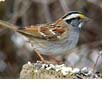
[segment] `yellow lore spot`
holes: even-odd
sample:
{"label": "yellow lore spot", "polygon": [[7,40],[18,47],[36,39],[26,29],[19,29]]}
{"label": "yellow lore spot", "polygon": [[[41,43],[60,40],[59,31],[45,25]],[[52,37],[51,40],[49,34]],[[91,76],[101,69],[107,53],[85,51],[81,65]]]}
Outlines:
{"label": "yellow lore spot", "polygon": [[81,19],[86,18],[86,16],[82,14],[79,15]]}

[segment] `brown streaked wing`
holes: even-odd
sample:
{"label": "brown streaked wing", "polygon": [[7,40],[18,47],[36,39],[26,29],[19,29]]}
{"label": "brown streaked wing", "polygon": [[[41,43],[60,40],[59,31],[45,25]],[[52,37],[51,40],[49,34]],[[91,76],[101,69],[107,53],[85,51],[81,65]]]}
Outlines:
{"label": "brown streaked wing", "polygon": [[25,27],[24,30],[18,30],[18,32],[23,34],[27,36],[31,36],[36,38],[50,41],[59,40],[60,40],[61,36],[62,38],[63,33],[65,33],[66,32],[68,28],[66,28],[66,25],[62,22],[64,21],[60,19],[58,20],[54,23],[52,24],[47,24],[46,26],[46,24],[35,26],[33,26]]}

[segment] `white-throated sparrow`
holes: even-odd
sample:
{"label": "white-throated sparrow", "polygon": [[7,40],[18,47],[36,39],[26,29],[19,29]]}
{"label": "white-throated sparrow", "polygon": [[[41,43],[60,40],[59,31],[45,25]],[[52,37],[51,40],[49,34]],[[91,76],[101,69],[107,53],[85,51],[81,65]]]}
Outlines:
{"label": "white-throated sparrow", "polygon": [[82,26],[88,19],[84,14],[78,11],[70,11],[70,12],[66,14],[62,17],[53,23],[51,24],[44,24],[32,26],[26,27],[21,28],[14,25],[1,20],[0,21],[0,25],[6,27],[19,33],[27,37],[31,41],[34,46],[41,54],[50,55],[61,55],[66,53],[67,52],[71,50],[75,47],[77,43],[79,38],[80,30]]}

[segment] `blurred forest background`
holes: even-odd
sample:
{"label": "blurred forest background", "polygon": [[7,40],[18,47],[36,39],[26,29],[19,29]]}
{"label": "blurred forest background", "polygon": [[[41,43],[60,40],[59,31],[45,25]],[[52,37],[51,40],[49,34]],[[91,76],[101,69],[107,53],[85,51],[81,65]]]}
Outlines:
{"label": "blurred forest background", "polygon": [[[22,27],[23,26],[33,25],[38,24],[46,23],[50,23],[56,20],[69,11],[76,10],[81,11],[91,19],[85,26],[83,26],[78,44],[74,50],[73,48],[73,52],[64,56],[65,57],[59,57],[55,58],[58,60],[55,60],[49,57],[45,56],[43,57],[46,58],[50,61],[54,61],[56,63],[64,63],[68,65],[69,66],[76,67],[80,67],[78,68],[84,67],[93,68],[93,66],[96,62],[96,60],[102,48],[102,1],[100,0],[6,0],[0,2],[0,19],[3,20],[4,20]],[[36,62],[37,58],[39,61],[39,59],[36,55],[36,54],[20,35],[19,35],[16,33],[6,29],[0,28],[0,78],[19,78],[19,74],[23,64],[27,63],[28,61],[35,62]],[[100,72],[102,71],[101,58],[101,56],[98,61],[98,63],[96,67],[96,70]]]}

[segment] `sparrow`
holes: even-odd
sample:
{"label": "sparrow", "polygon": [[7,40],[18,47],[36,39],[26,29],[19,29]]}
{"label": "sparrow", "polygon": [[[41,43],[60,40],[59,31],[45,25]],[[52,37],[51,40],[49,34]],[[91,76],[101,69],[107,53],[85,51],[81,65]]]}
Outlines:
{"label": "sparrow", "polygon": [[34,46],[41,54],[48,55],[63,55],[68,52],[72,50],[77,44],[79,37],[81,29],[81,28],[84,24],[84,23],[88,21],[88,17],[83,14],[82,12],[78,11],[71,11],[67,13],[63,16],[54,22],[52,23],[46,24],[42,24],[34,25],[23,27],[19,27],[13,24],[11,24],[5,21],[0,20],[0,26],[2,26],[14,31],[21,34],[22,35],[28,38]]}

